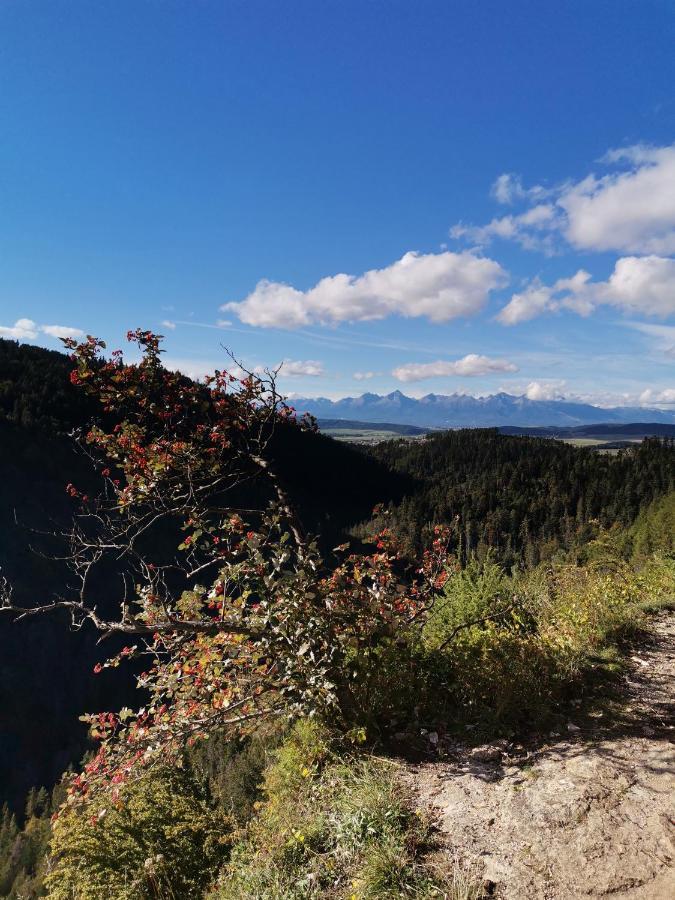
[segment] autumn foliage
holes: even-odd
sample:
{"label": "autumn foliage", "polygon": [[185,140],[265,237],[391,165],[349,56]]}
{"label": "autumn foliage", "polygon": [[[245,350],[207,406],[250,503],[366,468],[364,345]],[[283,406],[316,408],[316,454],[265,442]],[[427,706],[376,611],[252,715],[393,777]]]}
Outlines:
{"label": "autumn foliage", "polygon": [[[129,640],[122,650],[95,667],[97,672],[129,659],[144,660],[138,682],[148,700],[142,707],[85,716],[100,749],[71,783],[71,803],[105,788],[117,793],[123,784],[156,764],[180,758],[184,748],[218,730],[247,733],[264,717],[319,715],[347,730],[360,726],[369,715],[357,677],[375,663],[381,648],[394,645],[414,621],[428,612],[447,575],[446,533],[440,528],[431,547],[417,566],[404,565],[392,536],[385,529],[375,538],[372,554],[353,554],[345,544],[327,562],[304,531],[267,452],[275,428],[312,429],[312,420],[300,420],[276,391],[275,375],[220,371],[200,384],[162,367],[160,337],[138,329],[127,337],[141,349],[141,361],[128,364],[119,350],[106,359],[104,343],[91,337],[81,344],[67,341],[75,366],[70,380],[101,402],[101,416],[79,439],[103,479],[99,496],[89,496],[71,484],[66,488],[76,505],[75,523],[70,539],[70,563],[79,582],[79,595],[49,605],[68,608],[77,627],[89,621],[104,634],[126,634]],[[117,618],[102,617],[90,588],[94,569],[112,558],[120,573],[120,606]],[[242,501],[254,481],[263,481],[270,501],[253,509],[242,509]],[[175,552],[157,551],[157,535],[177,534]]]}

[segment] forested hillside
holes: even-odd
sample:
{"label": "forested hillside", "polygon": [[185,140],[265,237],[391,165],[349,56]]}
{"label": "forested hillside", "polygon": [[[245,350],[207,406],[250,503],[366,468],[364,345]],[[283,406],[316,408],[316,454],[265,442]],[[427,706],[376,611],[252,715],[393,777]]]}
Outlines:
{"label": "forested hillside", "polygon": [[[454,547],[466,558],[474,552],[482,556],[489,550],[506,564],[532,563],[592,532],[592,522],[630,524],[645,505],[675,484],[675,455],[670,442],[653,440],[617,455],[600,455],[552,441],[504,436],[493,430],[468,430],[435,434],[419,442],[392,441],[363,452],[319,435],[282,429],[273,448],[274,458],[309,530],[319,534],[325,550],[344,540],[348,532],[364,539],[384,522],[370,519],[373,507],[383,502],[391,511],[385,523],[403,536],[409,546],[418,549],[428,540],[433,524],[458,521]],[[34,552],[40,541],[30,530],[50,531],[67,525],[73,510],[63,488],[70,481],[86,484],[91,470],[66,434],[98,412],[89,398],[69,382],[72,364],[64,354],[0,339],[0,463],[0,567],[14,586],[16,601],[25,604],[60,593],[68,577],[64,568]],[[0,714],[4,738],[0,756],[0,796],[17,801],[31,786],[50,782],[84,750],[84,730],[76,720],[80,711],[109,704],[125,694],[124,679],[93,680],[94,636],[87,631],[72,633],[64,630],[64,616],[14,624],[0,619]],[[101,587],[101,601],[106,603],[106,587]]]}
{"label": "forested hillside", "polygon": [[0,419],[25,427],[36,427],[45,432],[55,431],[64,433],[81,424],[97,412],[96,407],[87,396],[74,388],[69,379],[72,364],[65,354],[0,338]]}
{"label": "forested hillside", "polygon": [[[78,383],[91,379],[113,418],[87,436],[106,462],[98,474],[115,494],[113,504],[92,506],[86,496],[95,474],[64,433],[84,424],[95,409],[69,381],[70,363],[64,356],[14,345],[6,348],[5,421],[0,423],[0,564],[14,588],[12,615],[69,593],[68,575],[61,563],[34,551],[55,551],[54,535],[79,511],[144,532],[147,512],[171,510],[165,525],[143,542],[136,614],[124,602],[118,630],[99,621],[106,647],[96,648],[94,627],[68,631],[66,616],[0,622],[2,735],[0,797],[13,802],[0,816],[0,895],[15,899],[111,896],[123,900],[167,896],[222,899],[324,896],[449,896],[452,875],[426,863],[431,831],[402,793],[391,764],[372,756],[373,747],[438,749],[439,735],[484,737],[565,727],[567,706],[592,678],[617,670],[618,643],[642,625],[645,609],[671,604],[675,582],[672,547],[675,453],[672,441],[655,439],[610,456],[548,440],[505,436],[491,430],[449,432],[359,451],[290,423],[264,386],[197,386],[162,368],[155,335],[138,331],[131,336],[144,350],[141,365],[103,364],[93,343],[77,347]],[[100,750],[69,784],[71,804],[50,823],[65,794],[65,786],[48,793],[69,763],[79,769],[86,744],[78,714],[108,707],[120,712],[95,714],[89,721]],[[106,568],[87,585],[87,601],[112,621],[121,599]],[[151,659],[139,694],[131,685],[140,668],[127,632]],[[256,447],[270,415],[277,420],[261,468]],[[249,477],[246,465],[275,471],[263,485]],[[318,548],[307,542],[302,526],[319,534]],[[120,466],[128,483],[123,488],[108,466]],[[176,497],[184,519],[180,531],[173,519]],[[232,485],[223,516],[222,478]],[[60,400],[52,406],[43,385],[52,385]],[[334,546],[352,536],[353,554]],[[97,622],[75,609],[75,623]]]}
{"label": "forested hillside", "polygon": [[[675,443],[672,438],[653,438],[614,454],[601,454],[548,439],[512,437],[487,429],[440,432],[415,442],[391,441],[377,445],[369,452],[388,469],[415,480],[415,489],[401,503],[392,505],[387,518],[392,528],[403,536],[410,546],[419,549],[427,539],[435,523],[458,521],[454,547],[465,557],[477,552],[482,558],[489,550],[507,565],[523,562],[531,564],[590,535],[594,524],[629,526],[645,505],[675,487]],[[371,525],[356,530],[362,535]]]}
{"label": "forested hillside", "polygon": [[[49,560],[45,555],[63,554],[64,545],[39,533],[68,529],[75,507],[64,490],[70,481],[86,489],[92,478],[91,466],[67,435],[97,413],[99,408],[69,382],[72,363],[64,354],[0,339],[0,573],[12,584],[14,600],[23,606],[49,600],[66,591],[71,576],[63,563]],[[91,671],[98,655],[92,630],[69,631],[67,615],[57,613],[12,624],[6,617],[0,619],[0,798],[21,806],[29,787],[53,783],[68,764],[79,760],[86,747],[86,730],[77,717],[85,710],[97,709],[127,701],[131,680],[126,676],[94,678]],[[410,490],[409,480],[347,446],[317,434],[301,434],[292,429],[281,429],[274,446],[274,457],[309,529],[320,534],[328,549],[344,538],[346,528],[367,517],[375,504]],[[118,599],[103,578],[99,597],[103,609]],[[246,500],[261,501],[251,486]]]}

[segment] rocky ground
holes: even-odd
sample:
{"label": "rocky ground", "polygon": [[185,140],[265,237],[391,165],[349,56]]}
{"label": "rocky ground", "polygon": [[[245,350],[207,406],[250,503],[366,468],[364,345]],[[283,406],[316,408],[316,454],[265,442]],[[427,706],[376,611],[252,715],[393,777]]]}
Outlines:
{"label": "rocky ground", "polygon": [[439,760],[408,765],[406,778],[419,806],[433,810],[445,860],[472,874],[483,886],[483,895],[508,900],[565,900],[588,897],[630,898],[634,900],[674,900],[675,892],[675,615],[671,612],[658,615],[652,622],[652,632],[632,650],[619,704],[576,709],[559,733],[549,735],[546,742],[498,743],[471,749],[458,744],[440,744]]}

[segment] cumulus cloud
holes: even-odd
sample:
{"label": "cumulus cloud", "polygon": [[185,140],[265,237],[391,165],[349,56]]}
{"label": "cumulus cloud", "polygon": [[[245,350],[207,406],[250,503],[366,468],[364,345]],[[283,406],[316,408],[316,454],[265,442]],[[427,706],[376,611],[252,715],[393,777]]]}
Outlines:
{"label": "cumulus cloud", "polygon": [[540,382],[535,381],[528,384],[524,392],[524,396],[533,401],[547,401],[564,399],[565,396],[564,391],[566,385],[566,381]]}
{"label": "cumulus cloud", "polygon": [[[560,238],[579,250],[659,255],[675,253],[675,144],[661,147],[635,146],[611,151],[604,156],[603,163],[614,170],[599,176],[593,173],[576,182],[568,181],[548,191],[540,187],[525,188],[517,175],[499,175],[491,191],[497,202],[511,204],[518,202],[531,205],[525,212],[493,219],[489,224],[481,226],[460,223],[449,230],[452,237],[465,238],[478,245],[485,245],[496,238],[516,241],[526,248],[553,252]],[[545,197],[551,202],[541,203]]]}
{"label": "cumulus cloud", "polygon": [[80,329],[66,326],[54,325],[44,325],[39,328],[43,333],[56,338],[80,338],[84,336],[84,331]]}
{"label": "cumulus cloud", "polygon": [[555,310],[557,306],[553,299],[555,287],[546,286],[537,279],[530,284],[524,291],[514,294],[507,305],[500,311],[496,317],[503,325],[513,325],[530,320],[537,317],[545,312]]}
{"label": "cumulus cloud", "polygon": [[600,302],[609,303],[629,312],[635,312],[663,318],[675,314],[675,260],[655,256],[627,257],[618,260],[614,270],[607,283],[594,286]]}
{"label": "cumulus cloud", "polygon": [[504,359],[496,359],[475,354],[469,354],[461,359],[454,361],[439,360],[431,363],[409,363],[396,368],[392,371],[392,375],[398,380],[404,382],[418,381],[438,377],[456,376],[465,377],[472,377],[484,375],[496,372],[515,372],[519,369],[512,363]]}
{"label": "cumulus cloud", "polygon": [[629,171],[607,175],[599,179],[592,175],[565,190],[557,202],[568,218],[564,236],[577,248],[601,251],[614,250],[636,253],[661,254],[675,253],[675,145],[652,149],[640,146],[610,152],[606,158],[609,163],[626,163]]}
{"label": "cumulus cloud", "polygon": [[317,377],[325,374],[323,365],[321,362],[313,360],[297,361],[286,359],[280,365],[280,376],[296,377],[303,376]]}
{"label": "cumulus cloud", "polygon": [[358,371],[353,373],[352,378],[358,381],[368,380],[380,374],[372,371],[366,371],[364,372]]}
{"label": "cumulus cloud", "polygon": [[167,329],[171,330],[175,330],[176,328],[176,324],[174,321],[168,320],[164,320],[161,322],[161,326]]}
{"label": "cumulus cloud", "polygon": [[395,314],[407,317],[425,317],[435,322],[444,322],[458,317],[474,315],[483,307],[490,292],[506,283],[506,273],[496,261],[469,252],[428,254],[409,252],[387,268],[371,270],[360,276],[341,274],[324,278],[308,291],[301,291],[287,284],[263,280],[243,301],[227,303],[220,309],[234,312],[243,323],[256,326],[292,329],[318,323],[333,325],[347,321],[377,320]]}
{"label": "cumulus cloud", "polygon": [[15,322],[13,326],[0,326],[0,337],[18,340],[37,340],[39,332],[55,338],[66,338],[68,337],[79,338],[84,336],[84,332],[80,329],[61,325],[39,325],[31,319],[25,318],[21,318]]}
{"label": "cumulus cloud", "polygon": [[639,399],[641,405],[651,405],[656,404],[675,405],[675,388],[671,388],[660,390],[656,390],[649,388],[642,392]]}
{"label": "cumulus cloud", "polygon": [[589,274],[581,269],[572,278],[559,280],[549,286],[535,280],[523,291],[512,296],[509,302],[496,317],[502,324],[513,325],[536,317],[544,313],[569,309],[581,315],[587,315],[600,305],[610,305],[619,308],[624,312],[664,318],[675,315],[675,260],[656,256],[637,257],[631,256],[618,259],[610,276],[606,281],[593,282]]}
{"label": "cumulus cloud", "polygon": [[[228,359],[199,359],[169,356],[163,358],[163,363],[168,369],[179,372],[194,380],[201,380],[208,376],[213,374],[216,369],[225,370],[239,380],[245,378],[251,373],[262,377],[268,373],[268,367],[261,365],[255,365],[249,370],[245,369]],[[271,368],[279,371],[279,377],[317,377],[325,374],[323,363],[315,360],[298,360],[286,359]]]}
{"label": "cumulus cloud", "polygon": [[34,321],[27,318],[21,318],[15,322],[13,326],[0,326],[0,337],[18,340],[33,340],[37,338],[38,334],[38,326]]}

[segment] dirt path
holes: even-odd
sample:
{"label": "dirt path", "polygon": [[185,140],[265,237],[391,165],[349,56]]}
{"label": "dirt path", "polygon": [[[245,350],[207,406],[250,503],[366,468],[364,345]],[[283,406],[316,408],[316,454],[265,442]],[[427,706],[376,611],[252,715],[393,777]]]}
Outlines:
{"label": "dirt path", "polygon": [[567,900],[586,897],[630,898],[634,900],[674,900],[675,889],[675,616],[669,612],[653,619],[653,633],[633,654],[619,714],[592,712],[567,724],[565,735],[552,735],[548,744],[531,748],[504,743],[469,750],[458,745],[448,747],[446,760],[409,766],[407,777],[419,805],[433,808],[445,853],[483,878],[485,895],[508,900]]}

